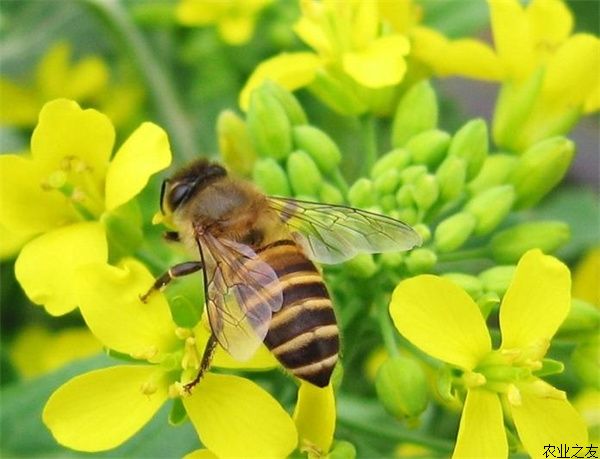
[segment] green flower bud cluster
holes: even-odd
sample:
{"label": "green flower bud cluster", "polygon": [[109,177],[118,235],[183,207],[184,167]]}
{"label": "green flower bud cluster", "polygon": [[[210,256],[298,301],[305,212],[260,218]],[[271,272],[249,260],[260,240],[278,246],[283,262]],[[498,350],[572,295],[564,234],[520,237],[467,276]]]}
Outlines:
{"label": "green flower bud cluster", "polygon": [[470,120],[452,135],[437,128],[438,108],[435,93],[428,82],[422,82],[412,87],[400,101],[393,121],[391,142],[394,148],[378,159],[371,169],[369,177],[361,177],[350,188],[348,198],[350,205],[382,212],[413,225],[427,228],[423,235],[424,245],[402,257],[384,255],[380,258],[384,265],[398,267],[402,265],[412,274],[430,271],[438,260],[452,259],[452,253],[477,243],[478,256],[490,257],[499,263],[508,264],[515,263],[524,252],[536,246],[547,252],[553,252],[569,239],[569,227],[561,222],[531,222],[519,224],[495,234],[512,212],[529,208],[537,203],[562,179],[568,168],[574,153],[573,142],[561,137],[555,137],[538,142],[518,156],[489,152],[488,127],[483,119]]}
{"label": "green flower bud cluster", "polygon": [[293,196],[308,200],[332,203],[344,203],[346,190],[338,167],[342,157],[338,146],[326,133],[308,123],[305,112],[292,94],[274,83],[268,81],[254,91],[251,96],[246,122],[248,137],[257,157],[252,166],[251,175],[254,182],[268,195]]}

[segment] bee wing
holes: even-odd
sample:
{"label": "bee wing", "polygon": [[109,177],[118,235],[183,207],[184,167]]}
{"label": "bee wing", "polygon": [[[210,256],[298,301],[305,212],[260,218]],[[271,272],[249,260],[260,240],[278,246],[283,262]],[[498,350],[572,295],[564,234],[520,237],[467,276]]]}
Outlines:
{"label": "bee wing", "polygon": [[235,358],[240,361],[248,360],[262,343],[268,331],[273,311],[280,310],[282,303],[282,293],[277,276],[273,269],[256,254],[249,246],[204,234],[200,241],[200,251],[204,247],[209,250],[202,254],[206,268],[205,272],[205,292],[207,311],[211,328],[221,346]]}
{"label": "bee wing", "polygon": [[402,251],[408,250],[422,243],[421,237],[407,224],[387,216],[345,206],[324,204],[277,197],[268,197],[269,206],[278,213],[281,220],[288,227],[296,241],[302,246],[308,256],[318,262],[328,264],[340,263],[351,258],[359,253],[376,253]]}

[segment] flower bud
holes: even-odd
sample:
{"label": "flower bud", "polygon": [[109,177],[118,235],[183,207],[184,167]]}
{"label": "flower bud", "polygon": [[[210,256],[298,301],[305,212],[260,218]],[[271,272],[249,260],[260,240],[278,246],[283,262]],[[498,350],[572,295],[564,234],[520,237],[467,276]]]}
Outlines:
{"label": "flower bud", "polygon": [[261,158],[255,162],[252,174],[253,182],[264,192],[269,195],[278,196],[291,196],[291,190],[286,173],[276,160],[272,158]]}
{"label": "flower bud", "polygon": [[511,210],[515,197],[515,193],[512,185],[504,185],[488,189],[477,195],[466,204],[465,210],[475,216],[477,220],[477,224],[475,230],[476,235],[488,234],[493,230],[501,223]]}
{"label": "flower bud", "polygon": [[386,195],[379,198],[379,203],[381,207],[385,213],[388,213],[396,208],[397,205],[396,200],[394,195]]}
{"label": "flower bud", "polygon": [[531,207],[541,200],[550,190],[559,183],[570,166],[574,153],[574,143],[563,137],[554,137],[537,143],[527,150],[521,157],[510,177],[510,182],[514,185],[517,196],[515,204],[515,209],[522,209]]}
{"label": "flower bud", "polygon": [[492,292],[487,292],[477,298],[476,302],[479,307],[484,318],[488,319],[487,318],[494,308],[496,308],[500,303],[500,297],[496,293]]}
{"label": "flower bud", "polygon": [[547,253],[551,253],[568,241],[570,237],[570,232],[569,225],[563,222],[557,221],[544,221],[540,222],[534,222],[524,223],[508,229],[496,234],[492,239],[490,245],[493,258],[500,263],[516,263],[523,254],[527,251],[534,248],[538,248]]}
{"label": "flower bud", "polygon": [[477,298],[482,294],[483,290],[483,286],[481,281],[477,277],[470,275],[462,273],[445,273],[442,277],[446,278],[453,282],[464,290],[473,298]]}
{"label": "flower bud", "polygon": [[330,137],[322,131],[312,126],[306,125],[296,126],[292,128],[292,136],[294,148],[304,151],[310,155],[323,173],[328,174],[332,172],[339,164],[342,156],[338,147]]}
{"label": "flower bud", "polygon": [[414,183],[421,177],[427,174],[427,168],[422,165],[414,165],[408,167],[401,171],[401,183],[406,184],[410,184]]}
{"label": "flower bud", "polygon": [[354,90],[353,83],[346,77],[342,74],[337,74],[333,71],[318,69],[315,74],[315,77],[308,88],[316,97],[335,111],[346,116],[354,116],[363,113],[368,109],[367,105],[358,98]]}
{"label": "flower bud", "polygon": [[397,204],[400,208],[405,208],[413,206],[415,204],[414,199],[414,186],[409,184],[410,185],[404,185],[399,188],[395,195],[395,197]]}
{"label": "flower bud", "polygon": [[442,163],[436,172],[436,175],[440,190],[440,197],[443,202],[450,202],[459,196],[463,190],[465,185],[467,170],[467,165],[465,159],[453,156],[448,156]]}
{"label": "flower bud", "polygon": [[469,238],[473,232],[477,223],[476,217],[466,212],[462,212],[453,215],[442,221],[436,228],[434,236],[434,242],[437,249],[441,252],[449,252],[457,249],[463,245]]}
{"label": "flower bud", "polygon": [[450,144],[448,151],[448,156],[456,156],[465,159],[467,166],[467,180],[474,178],[479,172],[488,154],[488,135],[487,126],[484,120],[480,119],[475,119],[468,122],[455,133]]}
{"label": "flower bud", "polygon": [[503,297],[513,278],[516,267],[514,266],[496,266],[481,272],[478,276],[482,283],[485,291],[493,293],[501,297]]}
{"label": "flower bud", "polygon": [[399,184],[401,179],[399,170],[393,169],[389,170],[380,174],[374,178],[373,182],[375,191],[381,196],[387,194],[394,194]]}
{"label": "flower bud", "polygon": [[437,256],[432,250],[425,248],[420,248],[414,249],[408,254],[405,263],[409,271],[413,274],[417,274],[431,271],[431,270],[437,261]]}
{"label": "flower bud", "polygon": [[569,312],[567,317],[560,327],[557,336],[562,337],[571,336],[580,339],[587,333],[591,334],[596,333],[600,326],[600,309],[591,304],[581,300],[573,299]]}
{"label": "flower bud", "polygon": [[384,155],[376,161],[371,170],[370,176],[374,179],[380,175],[391,170],[401,171],[410,164],[411,160],[410,153],[404,149],[395,149]]}
{"label": "flower bud", "polygon": [[380,367],[376,377],[375,386],[378,398],[389,413],[400,419],[405,417],[412,418],[419,416],[425,409],[428,403],[428,394],[426,376],[419,363],[410,358],[398,356],[387,359]]}
{"label": "flower bud", "polygon": [[496,144],[512,150],[518,150],[519,140],[520,134],[531,112],[533,105],[537,99],[543,80],[544,73],[542,65],[539,70],[533,73],[527,81],[518,83],[503,83],[496,105],[493,122],[493,136]]}
{"label": "flower bud", "polygon": [[292,126],[300,125],[304,125],[308,123],[307,117],[301,105],[292,93],[276,83],[270,80],[266,80],[263,84],[277,100],[285,112]]}
{"label": "flower bud", "polygon": [[243,119],[230,110],[226,110],[220,113],[217,123],[217,130],[219,149],[224,164],[231,170],[242,176],[248,176],[252,173],[252,168],[257,156],[248,132],[247,126]]}
{"label": "flower bud", "polygon": [[317,196],[322,183],[322,176],[317,166],[311,157],[305,152],[301,150],[296,150],[290,154],[287,160],[287,172],[294,194],[299,195],[303,194],[306,195]]}
{"label": "flower bud", "polygon": [[396,218],[401,221],[405,223],[410,225],[414,225],[418,222],[419,218],[417,211],[414,207],[408,207],[402,208],[397,210],[398,213]]}
{"label": "flower bud", "polygon": [[403,96],[399,102],[393,121],[392,130],[392,146],[397,147],[404,146],[410,138],[422,132],[436,127],[438,120],[438,106],[435,92],[428,81],[423,81],[412,86]]}
{"label": "flower bud", "polygon": [[375,193],[373,183],[372,181],[366,178],[360,178],[350,187],[348,194],[348,198],[351,205],[360,208],[366,208],[375,205]]}
{"label": "flower bud", "polygon": [[419,209],[426,211],[436,202],[439,196],[439,185],[434,175],[426,174],[416,180],[412,188],[414,201]]}
{"label": "flower bud", "polygon": [[377,272],[378,268],[377,264],[375,263],[372,255],[363,253],[356,256],[345,263],[346,268],[348,273],[352,276],[360,278],[370,278]]}
{"label": "flower bud", "polygon": [[339,189],[333,185],[323,180],[319,193],[319,197],[321,202],[331,204],[344,204],[344,199],[343,195]]}
{"label": "flower bud", "polygon": [[430,228],[426,224],[420,223],[418,224],[413,226],[413,229],[418,233],[421,238],[422,242],[424,243],[430,240],[431,238],[431,232]]}
{"label": "flower bud", "polygon": [[258,154],[264,157],[271,157],[277,159],[285,159],[292,150],[291,129],[291,125],[289,120],[285,111],[277,99],[270,92],[266,87],[262,86],[253,91],[250,97],[250,103],[247,115],[247,124],[251,140]]}
{"label": "flower bud", "polygon": [[487,157],[479,173],[468,185],[468,189],[472,195],[476,195],[489,188],[507,183],[510,175],[518,162],[518,158],[513,155],[499,153]]}
{"label": "flower bud", "polygon": [[419,164],[423,164],[432,170],[442,161],[450,144],[451,136],[446,132],[436,129],[432,129],[420,133],[412,137],[406,144],[406,149],[410,154],[414,162]]}
{"label": "flower bud", "polygon": [[394,268],[399,267],[403,263],[405,255],[401,252],[386,252],[379,255],[379,260],[382,266],[390,268]]}
{"label": "flower bud", "polygon": [[356,449],[353,444],[347,441],[343,440],[335,440],[330,451],[324,459],[355,459],[357,454]]}

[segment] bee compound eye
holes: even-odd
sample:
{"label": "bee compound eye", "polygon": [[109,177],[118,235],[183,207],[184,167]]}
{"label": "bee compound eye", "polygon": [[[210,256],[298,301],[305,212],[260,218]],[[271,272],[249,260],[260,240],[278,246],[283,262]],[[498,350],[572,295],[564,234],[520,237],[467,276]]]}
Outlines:
{"label": "bee compound eye", "polygon": [[174,210],[181,205],[184,201],[189,195],[193,188],[192,184],[186,183],[181,183],[174,186],[170,191],[168,197],[168,203],[171,210]]}

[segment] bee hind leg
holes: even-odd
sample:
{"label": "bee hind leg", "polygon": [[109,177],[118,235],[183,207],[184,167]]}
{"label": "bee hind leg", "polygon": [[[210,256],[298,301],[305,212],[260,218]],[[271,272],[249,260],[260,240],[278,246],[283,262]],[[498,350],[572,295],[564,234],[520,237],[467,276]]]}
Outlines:
{"label": "bee hind leg", "polygon": [[193,380],[187,383],[183,386],[184,390],[189,394],[190,394],[193,387],[199,383],[203,376],[210,367],[215,350],[218,342],[214,334],[215,333],[211,333],[204,350],[201,362],[200,367],[196,376]]}
{"label": "bee hind leg", "polygon": [[189,261],[191,262],[186,262],[175,265],[168,269],[169,270],[156,279],[154,283],[147,292],[140,296],[140,300],[144,303],[146,303],[149,296],[153,293],[161,289],[171,282],[175,278],[182,277],[198,271],[204,266],[200,261]]}

